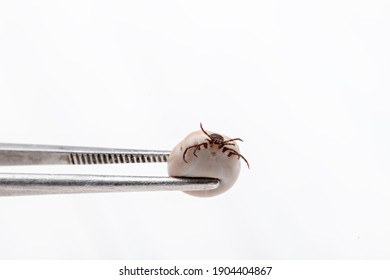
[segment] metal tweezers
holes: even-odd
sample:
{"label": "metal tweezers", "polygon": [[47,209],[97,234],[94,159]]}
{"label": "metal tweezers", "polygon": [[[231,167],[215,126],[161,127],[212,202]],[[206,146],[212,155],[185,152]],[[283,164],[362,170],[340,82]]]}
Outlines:
{"label": "metal tweezers", "polygon": [[[220,180],[211,178],[183,178],[161,177],[149,177],[109,175],[65,174],[16,173],[0,173],[0,196],[38,195],[45,194],[90,193],[113,192],[146,191],[170,191],[174,190],[189,191],[211,190],[217,188]],[[11,165],[40,165],[69,164],[73,165],[96,164],[166,163],[170,152],[168,151],[121,149],[82,147],[16,144],[0,144],[0,166]]]}

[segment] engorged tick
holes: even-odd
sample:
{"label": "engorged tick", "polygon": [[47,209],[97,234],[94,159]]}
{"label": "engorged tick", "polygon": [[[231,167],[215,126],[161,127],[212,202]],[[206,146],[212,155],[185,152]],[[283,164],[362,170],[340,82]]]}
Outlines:
{"label": "engorged tick", "polygon": [[184,152],[183,154],[183,158],[184,162],[188,163],[185,157],[186,154],[189,149],[194,148],[193,154],[196,158],[197,156],[196,152],[201,149],[202,145],[206,150],[210,144],[210,148],[214,145],[218,145],[218,149],[222,149],[222,153],[229,151],[228,155],[226,156],[230,157],[234,155],[238,156],[238,159],[242,158],[246,163],[249,169],[249,164],[245,157],[233,149],[226,147],[226,146],[230,145],[235,146],[234,140],[235,141],[243,141],[243,140],[239,138],[235,138],[226,140],[224,140],[223,136],[220,135],[216,133],[208,134],[203,128],[201,123],[200,122],[200,127],[203,132],[208,138],[205,139],[205,142],[187,147]]}

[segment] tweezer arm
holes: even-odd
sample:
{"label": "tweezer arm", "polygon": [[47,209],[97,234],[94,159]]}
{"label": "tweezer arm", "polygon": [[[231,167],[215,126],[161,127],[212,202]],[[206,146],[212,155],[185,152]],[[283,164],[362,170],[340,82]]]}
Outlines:
{"label": "tweezer arm", "polygon": [[59,146],[49,145],[8,144],[7,144],[0,143],[0,165],[33,165],[56,164],[104,164],[127,163],[131,163],[166,162],[170,152],[166,151],[141,150],[125,149],[98,148],[86,147]]}
{"label": "tweezer arm", "polygon": [[[0,196],[9,196],[51,194],[83,193],[116,192],[172,190],[191,191],[211,190],[219,187],[219,180],[210,178],[181,178],[159,177],[141,177],[98,175],[72,174],[68,175],[60,174],[34,174],[12,173],[0,173]],[[127,163],[147,163],[166,162],[171,152],[167,151],[136,150],[82,147],[37,145],[15,144],[0,144],[0,165],[27,165],[60,164],[104,164]]]}
{"label": "tweezer arm", "polygon": [[14,196],[31,195],[54,194],[87,193],[121,192],[142,191],[171,191],[175,190],[186,191],[211,190],[217,188],[219,184],[218,179],[206,178],[182,178],[160,177],[137,177],[121,176],[99,175],[79,175],[47,174],[27,174],[5,173],[0,173],[0,196]]}

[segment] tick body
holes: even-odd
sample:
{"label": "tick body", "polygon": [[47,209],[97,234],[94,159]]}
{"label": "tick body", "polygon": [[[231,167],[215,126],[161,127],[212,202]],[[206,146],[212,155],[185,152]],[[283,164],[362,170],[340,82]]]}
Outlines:
{"label": "tick body", "polygon": [[201,130],[193,132],[190,134],[173,149],[168,159],[168,174],[172,177],[205,177],[216,178],[220,180],[220,186],[215,190],[185,192],[192,195],[203,197],[214,196],[224,192],[232,187],[239,175],[241,163],[240,159],[243,159],[249,167],[247,160],[241,154],[236,141],[243,141],[239,138],[232,138],[216,133],[204,130],[201,124]]}

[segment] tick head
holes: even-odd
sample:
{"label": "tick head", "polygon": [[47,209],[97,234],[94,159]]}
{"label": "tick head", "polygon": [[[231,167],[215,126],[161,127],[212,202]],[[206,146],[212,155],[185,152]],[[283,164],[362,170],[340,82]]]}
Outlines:
{"label": "tick head", "polygon": [[223,143],[224,142],[224,138],[221,135],[214,133],[209,136],[211,140],[213,143],[214,144],[219,145]]}

